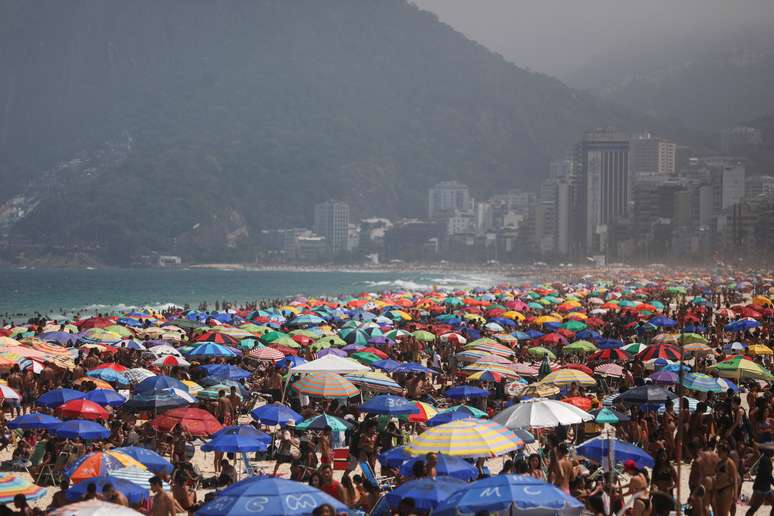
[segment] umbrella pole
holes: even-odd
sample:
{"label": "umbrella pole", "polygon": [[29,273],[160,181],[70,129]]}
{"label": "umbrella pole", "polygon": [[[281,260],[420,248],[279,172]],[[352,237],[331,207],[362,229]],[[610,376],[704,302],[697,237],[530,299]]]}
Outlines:
{"label": "umbrella pole", "polygon": [[608,515],[613,516],[613,500],[612,500],[614,489],[613,485],[614,481],[614,466],[615,462],[614,458],[613,441],[611,438],[611,432],[613,432],[612,425],[608,425],[608,429],[607,433],[608,441],[608,459],[609,465],[608,494],[609,500]]}

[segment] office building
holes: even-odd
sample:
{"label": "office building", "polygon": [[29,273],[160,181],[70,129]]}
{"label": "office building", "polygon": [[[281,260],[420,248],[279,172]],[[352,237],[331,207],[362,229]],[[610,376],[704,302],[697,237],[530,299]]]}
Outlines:
{"label": "office building", "polygon": [[612,130],[601,130],[585,134],[584,138],[576,147],[576,169],[582,180],[584,187],[582,204],[584,213],[578,215],[584,217],[586,251],[594,254],[607,252],[607,240],[608,226],[618,224],[629,215],[629,204],[631,193],[629,166],[629,140],[625,134]]}
{"label": "office building", "polygon": [[676,175],[677,171],[676,162],[677,144],[645,134],[634,137],[630,142],[630,161],[631,173],[633,177],[643,174],[656,174],[670,176]]}
{"label": "office building", "polygon": [[334,254],[348,250],[349,234],[349,221],[350,213],[349,206],[344,203],[330,200],[316,205],[314,211],[314,232],[318,235],[325,238],[329,251]]}
{"label": "office building", "polygon": [[467,186],[456,181],[445,181],[435,185],[429,190],[428,199],[428,217],[432,220],[437,220],[447,218],[454,216],[456,212],[469,211],[473,209],[473,203]]}

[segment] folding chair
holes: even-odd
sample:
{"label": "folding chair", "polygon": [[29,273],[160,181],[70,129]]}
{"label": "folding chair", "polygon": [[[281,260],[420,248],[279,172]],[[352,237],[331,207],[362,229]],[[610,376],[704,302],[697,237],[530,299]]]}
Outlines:
{"label": "folding chair", "polygon": [[391,490],[394,486],[394,477],[377,477],[370,465],[370,463],[364,461],[359,463],[364,479],[373,485],[377,486],[381,490]]}

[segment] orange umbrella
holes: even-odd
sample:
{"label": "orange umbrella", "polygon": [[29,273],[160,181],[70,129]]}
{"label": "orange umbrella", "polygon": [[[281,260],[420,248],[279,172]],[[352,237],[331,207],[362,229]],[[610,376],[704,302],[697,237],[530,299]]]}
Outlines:
{"label": "orange umbrella", "polygon": [[578,396],[573,397],[569,397],[561,400],[561,401],[572,405],[585,411],[589,411],[592,406],[592,402],[589,398]]}

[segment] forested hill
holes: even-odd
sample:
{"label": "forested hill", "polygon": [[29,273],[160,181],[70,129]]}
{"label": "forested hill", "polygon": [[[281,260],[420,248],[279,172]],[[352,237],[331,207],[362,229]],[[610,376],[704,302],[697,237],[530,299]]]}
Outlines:
{"label": "forested hill", "polygon": [[415,215],[425,213],[426,189],[439,180],[458,179],[470,184],[479,196],[539,182],[549,159],[560,155],[588,128],[608,125],[639,130],[642,121],[574,91],[557,80],[516,67],[403,0],[20,0],[0,2],[0,177],[3,181],[1,221],[11,238],[61,243],[81,242],[114,249],[116,254],[147,249],[163,250],[193,242],[202,248],[222,246],[221,234],[232,244],[251,237],[261,228],[309,224],[313,203],[333,197],[350,202],[356,215]]}

